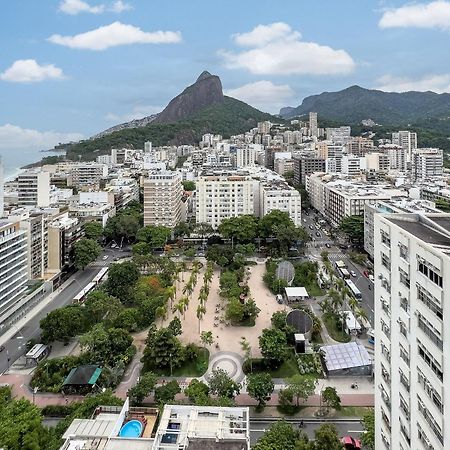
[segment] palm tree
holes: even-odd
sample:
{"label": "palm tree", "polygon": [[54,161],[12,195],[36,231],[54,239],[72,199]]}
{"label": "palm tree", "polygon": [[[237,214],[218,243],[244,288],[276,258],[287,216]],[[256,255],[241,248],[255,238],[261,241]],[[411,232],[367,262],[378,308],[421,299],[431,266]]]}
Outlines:
{"label": "palm tree", "polygon": [[173,300],[175,299],[176,293],[176,287],[174,286],[170,286],[166,288],[166,292],[168,296],[169,300],[170,298],[170,304],[172,308]]}
{"label": "palm tree", "polygon": [[348,305],[355,313],[359,305],[359,303],[356,298],[355,298],[352,296],[350,296],[347,303],[348,303]]}
{"label": "palm tree", "polygon": [[333,288],[332,288],[328,290],[327,298],[330,302],[330,305],[332,310],[334,314],[338,313],[342,306],[342,299],[338,292]]}
{"label": "palm tree", "polygon": [[180,318],[184,311],[184,304],[181,298],[173,307],[172,310],[173,313],[177,312],[180,314]]}
{"label": "palm tree", "polygon": [[247,337],[241,337],[240,344],[243,351],[247,360],[249,360],[250,364],[250,370],[252,373],[252,365],[251,352],[251,348],[250,344],[246,338]]}
{"label": "palm tree", "polygon": [[201,321],[203,317],[203,316],[206,312],[206,308],[203,305],[199,304],[197,308],[197,317],[199,321],[199,331],[198,331],[200,334]]}
{"label": "palm tree", "polygon": [[356,319],[360,321],[364,320],[364,321],[368,322],[368,316],[366,312],[363,308],[359,307],[357,307],[355,311],[355,315]]}

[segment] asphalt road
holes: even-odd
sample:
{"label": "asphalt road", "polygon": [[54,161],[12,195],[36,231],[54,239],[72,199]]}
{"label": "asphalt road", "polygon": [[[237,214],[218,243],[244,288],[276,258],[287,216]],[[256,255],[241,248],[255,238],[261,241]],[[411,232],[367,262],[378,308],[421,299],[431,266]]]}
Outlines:
{"label": "asphalt road", "polygon": [[[312,259],[320,260],[320,253],[324,250],[329,253],[329,259],[333,262],[338,260],[342,260],[346,263],[348,270],[356,272],[356,277],[351,278],[362,294],[362,298],[361,305],[366,312],[370,323],[374,326],[374,288],[373,283],[363,274],[364,268],[353,263],[348,256],[346,252],[335,245],[335,242],[325,235],[322,230],[318,230],[314,220],[319,214],[310,210],[308,216],[302,213],[302,224],[312,236],[312,241],[308,252]],[[326,247],[326,244],[330,244],[330,248]]]}
{"label": "asphalt road", "polygon": [[[71,303],[76,294],[82,290],[94,277],[103,266],[107,266],[114,262],[114,259],[129,256],[129,251],[125,249],[121,250],[108,248],[104,250],[97,260],[82,271],[78,271],[68,279],[69,283],[66,288],[38,313],[31,318],[25,325],[20,328],[14,325],[16,332],[11,339],[4,343],[5,348],[0,355],[0,373],[4,372],[20,357],[26,353],[26,344],[28,340],[38,338],[40,334],[39,323],[48,313],[56,309]],[[105,255],[109,255],[106,260],[102,259]]]}
{"label": "asphalt road", "polygon": [[[359,438],[360,434],[363,430],[363,428],[359,420],[334,420],[330,422],[336,427],[340,436],[347,436],[349,435],[355,438]],[[263,420],[259,419],[255,420],[250,417],[250,439],[252,447],[260,437],[268,430],[272,424],[276,422],[276,419]],[[314,438],[314,431],[318,428],[325,422],[314,420],[309,421],[306,419],[302,428],[301,429],[307,434],[309,438]],[[291,422],[293,427],[298,428],[299,426],[299,419]]]}

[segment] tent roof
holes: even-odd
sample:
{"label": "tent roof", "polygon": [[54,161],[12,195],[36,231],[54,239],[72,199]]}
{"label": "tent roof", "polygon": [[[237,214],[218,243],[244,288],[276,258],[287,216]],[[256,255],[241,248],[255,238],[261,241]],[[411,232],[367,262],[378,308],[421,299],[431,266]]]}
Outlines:
{"label": "tent roof", "polygon": [[72,385],[94,385],[99,377],[102,371],[100,367],[96,365],[83,365],[72,369],[69,374],[64,381],[63,386]]}

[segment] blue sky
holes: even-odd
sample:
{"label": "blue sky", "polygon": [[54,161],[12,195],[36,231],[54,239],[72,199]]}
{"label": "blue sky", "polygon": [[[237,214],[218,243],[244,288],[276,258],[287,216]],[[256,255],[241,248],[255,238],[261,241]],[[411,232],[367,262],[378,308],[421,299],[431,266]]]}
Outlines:
{"label": "blue sky", "polygon": [[221,77],[225,92],[268,112],[277,112],[281,106],[297,106],[305,96],[326,91],[338,90],[354,84],[394,91],[419,90],[450,91],[450,61],[447,50],[450,36],[450,1],[442,0],[411,4],[404,1],[337,0],[256,0],[15,0],[3,2],[0,23],[1,54],[0,59],[0,152],[14,148],[43,147],[65,140],[87,137],[122,121],[147,115],[161,110],[169,100],[194,80],[205,69]]}

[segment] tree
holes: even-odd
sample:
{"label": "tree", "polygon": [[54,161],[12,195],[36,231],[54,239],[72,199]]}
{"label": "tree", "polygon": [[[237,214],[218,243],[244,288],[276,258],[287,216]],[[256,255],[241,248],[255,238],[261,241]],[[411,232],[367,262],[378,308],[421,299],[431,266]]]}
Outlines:
{"label": "tree", "polygon": [[239,394],[241,386],[231,378],[225,370],[219,368],[212,371],[208,381],[210,392],[221,397],[233,398]]}
{"label": "tree", "polygon": [[327,261],[329,261],[329,252],[325,250],[323,250],[320,254],[321,258],[324,263]]}
{"label": "tree", "polygon": [[273,210],[268,214],[267,214],[260,220],[259,225],[259,233],[261,237],[267,238],[271,237],[275,237],[276,231],[285,228],[295,228],[295,226],[290,218],[288,213],[283,211],[277,210]]}
{"label": "tree", "polygon": [[243,305],[243,311],[244,319],[249,319],[253,321],[257,318],[258,315],[261,310],[258,308],[254,300],[252,299],[248,299]]}
{"label": "tree", "polygon": [[316,380],[299,374],[297,374],[288,379],[288,385],[287,389],[292,393],[296,400],[296,404],[298,407],[301,399],[306,401],[310,396],[314,393],[316,384]]}
{"label": "tree", "polygon": [[183,189],[186,191],[194,191],[196,188],[195,182],[193,181],[187,180],[182,182],[183,186]]}
{"label": "tree", "polygon": [[292,426],[292,425],[282,420],[281,420],[274,423],[257,442],[253,447],[253,450],[294,450],[296,441],[300,435]]}
{"label": "tree", "polygon": [[189,237],[191,232],[191,227],[185,222],[179,222],[174,228],[173,233],[175,238],[185,236]]}
{"label": "tree", "polygon": [[97,324],[89,331],[79,338],[80,344],[82,349],[91,355],[91,361],[103,366],[104,365],[112,366],[121,358],[132,344],[133,340],[131,336],[126,330],[119,328],[110,328],[106,330],[103,324]]}
{"label": "tree", "polygon": [[180,319],[177,317],[176,317],[172,319],[168,326],[169,329],[172,330],[173,335],[176,336],[181,335],[182,333],[182,325]]}
{"label": "tree", "polygon": [[131,208],[127,207],[113,217],[109,218],[104,230],[104,235],[109,239],[118,241],[125,239],[128,241],[134,241],[138,231],[141,227],[142,219],[142,213]]}
{"label": "tree", "polygon": [[244,216],[233,217],[223,220],[219,226],[218,230],[223,237],[227,239],[232,239],[233,243],[244,242],[251,242],[258,236],[258,219],[252,215],[242,215]]}
{"label": "tree", "polygon": [[285,333],[281,330],[271,328],[273,329],[263,329],[262,333],[259,337],[259,344],[262,354],[268,365],[273,366],[278,366],[286,359],[287,353],[287,342]]}
{"label": "tree", "polygon": [[322,392],[322,400],[326,406],[327,408],[331,408],[337,410],[341,409],[341,400],[335,388],[333,387],[327,386]]}
{"label": "tree", "polygon": [[134,404],[141,404],[145,397],[149,396],[153,390],[156,384],[157,380],[157,376],[152,372],[148,372],[141,375],[137,384],[128,390],[128,394],[130,401]]}
{"label": "tree", "polygon": [[176,394],[181,393],[181,388],[176,380],[171,380],[171,381],[163,385],[156,388],[155,391],[155,401],[157,404],[164,405],[174,401]]}
{"label": "tree", "polygon": [[65,343],[69,342],[71,338],[84,331],[86,327],[86,322],[81,305],[70,305],[65,307],[54,310],[48,313],[47,316],[40,321],[40,327],[42,331],[41,337],[42,343],[50,343],[54,341],[61,341]]}
{"label": "tree", "polygon": [[200,331],[201,321],[203,317],[206,312],[206,307],[201,304],[200,303],[197,307],[196,314],[199,321],[199,333]]}
{"label": "tree", "polygon": [[246,360],[248,360],[250,364],[250,370],[252,373],[252,367],[251,348],[250,344],[246,338],[245,336],[241,337],[240,344],[241,348],[244,353]]}
{"label": "tree", "polygon": [[195,232],[198,234],[204,239],[205,236],[213,233],[214,230],[213,230],[212,226],[208,223],[197,223],[195,226]]}
{"label": "tree", "polygon": [[149,331],[142,360],[147,368],[153,368],[166,369],[169,367],[176,367],[180,365],[182,361],[182,345],[178,338],[174,335],[172,330],[168,328],[162,328],[155,331],[151,328]]}
{"label": "tree", "polygon": [[351,241],[357,242],[359,245],[364,239],[364,215],[354,215],[343,218],[338,228],[347,235]]}
{"label": "tree", "polygon": [[184,393],[193,404],[197,405],[205,405],[210,401],[209,394],[210,390],[208,385],[194,378],[191,381],[189,385],[185,390]]}
{"label": "tree", "polygon": [[360,437],[362,444],[368,447],[369,449],[374,450],[375,448],[375,419],[374,410],[371,411],[364,415],[362,421],[364,427],[364,431]]}
{"label": "tree", "polygon": [[200,340],[203,345],[207,346],[212,345],[214,341],[212,332],[210,331],[202,331],[200,335]]}
{"label": "tree", "polygon": [[82,238],[75,242],[73,246],[74,258],[74,264],[77,269],[84,269],[89,264],[97,259],[101,252],[101,247],[96,241],[92,239]]}
{"label": "tree", "polygon": [[267,400],[273,392],[274,388],[274,384],[272,380],[271,375],[267,373],[259,373],[257,374],[253,374],[248,376],[247,381],[247,388],[249,395],[253,398],[258,401],[259,406],[264,406]]}
{"label": "tree", "polygon": [[102,321],[106,321],[109,323],[113,323],[120,314],[121,314],[123,307],[119,300],[109,295],[105,291],[97,290],[89,293],[84,303],[85,316],[90,323],[94,324]]}
{"label": "tree", "polygon": [[171,235],[171,229],[163,226],[148,225],[140,229],[137,234],[137,240],[140,242],[144,242],[148,243],[151,248],[159,248],[164,246]]}
{"label": "tree", "polygon": [[130,261],[124,261],[126,262],[111,264],[108,273],[108,280],[106,284],[106,289],[109,294],[119,299],[124,304],[130,304],[132,301],[132,297],[131,292],[140,276],[140,273],[136,264]]}
{"label": "tree", "polygon": [[89,221],[91,222],[86,222],[83,227],[84,229],[85,237],[96,241],[100,239],[102,237],[103,233],[103,227],[99,222],[93,221]]}
{"label": "tree", "polygon": [[140,311],[136,308],[126,308],[121,311],[116,319],[113,323],[114,326],[118,328],[122,328],[130,332],[133,332],[138,330],[140,324],[142,319]]}
{"label": "tree", "polygon": [[244,306],[240,301],[238,298],[234,297],[230,298],[226,306],[226,308],[225,315],[227,320],[231,320],[234,323],[238,323],[242,321],[244,317]]}
{"label": "tree", "polygon": [[315,440],[310,445],[310,450],[343,450],[343,445],[341,442],[339,435],[335,426],[331,424],[322,424],[319,428],[315,430]]}
{"label": "tree", "polygon": [[132,249],[133,255],[139,255],[144,256],[142,255],[147,255],[150,253],[151,249],[148,243],[144,242],[138,242],[132,246]]}

